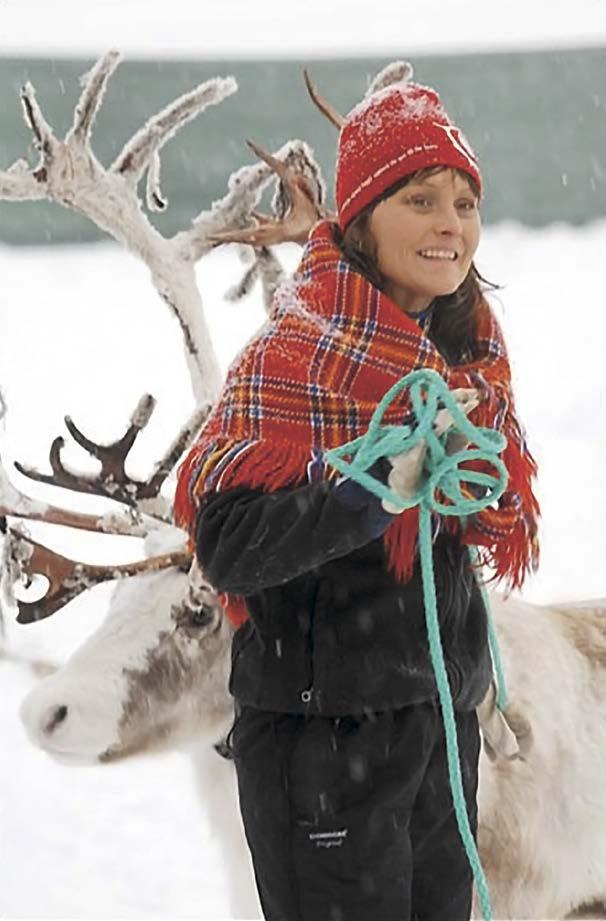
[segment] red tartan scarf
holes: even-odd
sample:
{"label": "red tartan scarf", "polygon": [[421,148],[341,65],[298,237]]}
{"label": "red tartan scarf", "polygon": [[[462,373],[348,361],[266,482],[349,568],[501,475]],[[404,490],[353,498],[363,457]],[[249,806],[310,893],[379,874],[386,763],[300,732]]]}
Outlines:
{"label": "red tartan scarf", "polygon": [[[480,559],[494,570],[492,580],[506,580],[514,587],[520,587],[528,570],[538,564],[537,521],[540,509],[531,487],[537,470],[515,412],[509,364],[503,335],[485,299],[476,308],[474,359],[466,364],[450,367],[416,322],[350,266],[333,240],[331,223],[323,220],[314,226],[295,276],[277,290],[269,320],[231,363],[222,393],[192,449],[180,467],[175,502],[175,520],[192,533],[198,500],[207,491],[225,491],[241,484],[272,491],[318,479],[334,479],[341,475],[322,460],[324,452],[364,434],[381,396],[408,372],[427,367],[440,373],[449,387],[478,387],[484,399],[468,418],[476,425],[497,429],[508,438],[502,457],[509,474],[508,485],[495,510],[489,507],[467,519],[435,515],[441,528],[480,548]],[[401,581],[410,579],[416,555],[418,530],[418,508],[400,513],[384,534],[389,567]],[[404,424],[410,408],[408,391],[403,391],[383,417],[384,424]],[[245,619],[244,608],[232,597],[225,599],[231,620],[238,624]],[[495,471],[486,461],[468,461],[468,468]]]}

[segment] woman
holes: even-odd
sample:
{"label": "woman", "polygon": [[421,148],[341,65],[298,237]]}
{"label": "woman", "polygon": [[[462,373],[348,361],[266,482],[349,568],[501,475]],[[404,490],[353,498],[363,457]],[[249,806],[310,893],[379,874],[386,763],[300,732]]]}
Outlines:
{"label": "woman", "polygon": [[[322,220],[313,227],[294,281],[277,292],[270,321],[234,360],[215,410],[181,469],[176,502],[176,520],[190,528],[200,566],[217,591],[226,593],[227,613],[236,625],[230,685],[238,712],[232,735],[242,814],[265,918],[275,921],[400,921],[411,918],[456,921],[470,917],[472,877],[453,813],[442,721],[428,648],[418,550],[418,509],[401,512],[333,469],[324,459],[325,452],[364,433],[379,401],[390,386],[415,367],[438,370],[474,423],[500,429],[509,439],[504,455],[510,482],[498,504],[466,519],[433,515],[433,554],[441,635],[454,704],[465,794],[474,835],[480,739],[475,711],[492,679],[485,611],[466,545],[478,545],[498,577],[518,586],[537,557],[536,526],[538,507],[530,486],[536,468],[515,415],[506,352],[501,333],[480,290],[473,259],[479,240],[481,181],[477,159],[431,89],[404,81],[374,93],[349,113],[340,133],[336,177],[338,223]],[[421,451],[378,460],[369,471],[403,498],[413,494],[423,475]],[[409,395],[403,392],[384,416],[384,424],[411,422]],[[455,432],[448,451],[465,447]]]}

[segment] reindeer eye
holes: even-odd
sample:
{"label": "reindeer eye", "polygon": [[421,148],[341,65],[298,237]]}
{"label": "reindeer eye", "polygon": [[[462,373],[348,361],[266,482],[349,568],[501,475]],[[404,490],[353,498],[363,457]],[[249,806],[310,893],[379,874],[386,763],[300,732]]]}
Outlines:
{"label": "reindeer eye", "polygon": [[187,621],[188,625],[194,626],[200,628],[207,626],[212,622],[214,609],[213,606],[204,604],[199,608],[192,610]]}

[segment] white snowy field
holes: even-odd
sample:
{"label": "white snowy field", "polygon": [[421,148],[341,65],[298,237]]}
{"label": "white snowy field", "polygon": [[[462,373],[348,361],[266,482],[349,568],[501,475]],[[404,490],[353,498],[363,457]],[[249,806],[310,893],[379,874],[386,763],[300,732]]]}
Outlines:
{"label": "white snowy field", "polygon": [[[0,660],[1,803],[0,916],[4,918],[71,918],[94,919],[219,918],[227,916],[226,883],[211,832],[199,813],[187,756],[177,753],[94,768],[68,768],[56,765],[29,745],[17,717],[18,704],[36,680],[25,666]],[[140,395],[148,390],[158,398],[158,407],[133,454],[134,474],[144,475],[193,408],[178,325],[153,289],[144,266],[109,242],[92,248],[0,249],[0,383],[8,408],[0,445],[1,457],[45,468],[48,446],[62,428],[62,416],[68,412],[91,438],[105,442],[119,436]],[[540,467],[538,493],[543,506],[541,571],[527,585],[524,596],[536,602],[606,596],[606,573],[604,569],[606,494],[603,471],[606,450],[604,370],[606,219],[580,229],[557,224],[539,231],[508,224],[485,229],[476,264],[485,277],[506,285],[494,301],[508,338],[519,409]],[[238,305],[224,301],[223,294],[244,269],[233,249],[211,254],[199,265],[199,282],[210,328],[223,368],[263,320],[259,290]],[[110,589],[100,586],[48,621],[26,627],[8,624],[8,643],[16,654],[63,660],[102,620]],[[95,563],[138,556],[138,542],[125,539],[118,552],[115,539],[62,534],[52,545]],[[282,257],[291,269],[297,262],[299,249],[285,246]],[[41,526],[31,532],[51,542],[51,529]]]}
{"label": "white snowy field", "polygon": [[305,7],[280,0],[251,3],[247,0],[224,0],[220,3],[201,3],[197,0],[174,0],[168,5],[147,0],[114,0],[85,4],[77,0],[2,0],[0,7],[0,54],[55,55],[95,55],[115,47],[132,56],[156,60],[163,57],[289,57],[304,55],[311,58],[375,55],[398,55],[538,48],[603,46],[606,42],[606,4],[601,0],[531,0],[507,0],[507,16],[495,16],[494,6],[484,0],[387,0],[370,8],[363,0],[331,0],[329,4],[311,0]]}

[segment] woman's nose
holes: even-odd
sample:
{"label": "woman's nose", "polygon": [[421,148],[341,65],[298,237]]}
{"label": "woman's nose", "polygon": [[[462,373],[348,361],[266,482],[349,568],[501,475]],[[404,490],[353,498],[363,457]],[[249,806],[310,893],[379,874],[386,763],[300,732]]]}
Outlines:
{"label": "woman's nose", "polygon": [[436,216],[436,230],[441,234],[447,234],[451,235],[460,234],[462,230],[461,218],[456,208],[454,206],[442,208]]}

